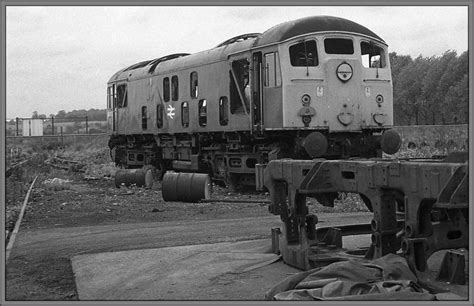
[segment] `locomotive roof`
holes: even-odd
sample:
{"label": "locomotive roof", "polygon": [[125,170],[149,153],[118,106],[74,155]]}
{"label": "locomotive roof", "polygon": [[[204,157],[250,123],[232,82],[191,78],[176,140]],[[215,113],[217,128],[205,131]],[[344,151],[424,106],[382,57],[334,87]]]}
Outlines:
{"label": "locomotive roof", "polygon": [[379,36],[367,28],[353,21],[338,17],[328,16],[311,16],[282,23],[275,26],[262,33],[253,33],[241,35],[230,39],[212,49],[207,50],[192,54],[179,53],[166,56],[153,60],[144,61],[133,65],[123,69],[114,74],[108,81],[111,82],[123,79],[135,79],[158,74],[163,71],[182,68],[192,65],[201,65],[218,60],[225,60],[229,54],[243,51],[258,47],[282,42],[293,37],[311,33],[326,32],[342,32],[358,34],[368,36],[385,43]]}
{"label": "locomotive roof", "polygon": [[348,32],[370,36],[382,42],[384,42],[379,36],[367,28],[353,21],[338,17],[328,16],[311,16],[309,17],[301,18],[296,20],[285,22],[275,26],[266,31],[256,39],[254,47],[280,42],[289,39],[289,38],[309,33],[334,31],[341,32]]}

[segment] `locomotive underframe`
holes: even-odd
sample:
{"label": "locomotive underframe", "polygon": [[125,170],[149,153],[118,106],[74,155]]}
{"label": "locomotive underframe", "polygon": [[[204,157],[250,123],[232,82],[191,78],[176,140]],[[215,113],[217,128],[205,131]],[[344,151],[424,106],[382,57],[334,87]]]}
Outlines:
{"label": "locomotive underframe", "polygon": [[[427,260],[435,251],[453,248],[468,248],[469,242],[468,164],[465,158],[451,162],[439,161],[408,161],[375,159],[371,160],[277,160],[269,162],[265,170],[257,172],[257,179],[263,182],[268,189],[271,202],[268,209],[272,214],[279,215],[283,223],[281,228],[271,229],[274,253],[281,253],[284,261],[288,264],[304,270],[320,266],[337,261],[357,258],[363,260],[381,257],[389,253],[403,254],[412,270],[420,276],[427,273]],[[339,192],[348,192],[359,193],[364,202],[373,214],[373,219],[370,224],[360,224],[337,228],[316,228],[317,216],[308,214],[306,197],[315,197],[322,205],[333,206]],[[342,243],[342,235],[371,234],[371,243],[368,249],[355,252],[343,252]],[[462,277],[458,277],[461,281],[465,279],[463,270]]]}
{"label": "locomotive underframe", "polygon": [[[257,164],[265,164],[274,159],[289,158],[310,159],[302,145],[304,137],[315,130],[282,130],[280,131],[267,131],[263,133],[235,132],[225,132],[182,134],[160,134],[112,135],[109,141],[109,145],[112,160],[119,166],[126,168],[138,168],[148,165],[156,167],[162,176],[166,170],[209,173],[214,181],[221,181],[228,185],[255,185],[255,169]],[[324,158],[345,158],[358,156],[367,158],[381,156],[380,143],[380,129],[371,129],[360,132],[330,133],[326,130],[321,130],[327,139],[328,145]]]}

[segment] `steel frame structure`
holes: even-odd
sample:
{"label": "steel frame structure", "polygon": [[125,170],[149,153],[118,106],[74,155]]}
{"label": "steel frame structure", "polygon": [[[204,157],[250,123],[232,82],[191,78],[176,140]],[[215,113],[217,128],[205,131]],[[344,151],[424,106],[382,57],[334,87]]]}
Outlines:
{"label": "steel frame structure", "polygon": [[[282,228],[272,229],[273,250],[281,253],[285,263],[304,270],[334,261],[346,259],[352,255],[335,251],[342,246],[342,236],[350,234],[371,233],[371,245],[363,254],[365,259],[379,258],[389,253],[398,253],[406,258],[412,270],[421,273],[426,271],[428,257],[438,250],[454,248],[467,248],[469,244],[468,195],[468,164],[465,158],[455,160],[385,160],[381,159],[361,160],[326,160],[322,159],[306,160],[271,160],[266,167],[257,167],[257,180],[261,182],[268,188],[271,202],[268,209],[272,214],[280,215],[283,222]],[[316,228],[317,216],[308,214],[306,197],[313,197],[326,206],[333,206],[339,192],[358,193],[373,214],[373,218],[370,224],[349,226],[334,229]]]}

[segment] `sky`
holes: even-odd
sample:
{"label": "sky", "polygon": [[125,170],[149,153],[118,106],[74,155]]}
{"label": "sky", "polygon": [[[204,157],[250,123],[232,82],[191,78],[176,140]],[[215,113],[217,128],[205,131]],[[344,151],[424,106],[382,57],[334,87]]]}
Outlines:
{"label": "sky", "polygon": [[6,118],[31,117],[33,110],[45,115],[55,114],[60,110],[71,111],[77,109],[106,109],[106,83],[114,73],[125,67],[144,60],[148,60],[174,53],[192,53],[209,49],[230,38],[245,33],[263,32],[271,27],[280,23],[308,16],[327,15],[349,19],[365,26],[384,39],[389,46],[389,52],[416,57],[420,55],[424,57],[439,56],[448,50],[453,50],[460,54],[468,49],[468,6],[295,6],[196,6],[192,7],[138,6],[75,6],[6,6]]}

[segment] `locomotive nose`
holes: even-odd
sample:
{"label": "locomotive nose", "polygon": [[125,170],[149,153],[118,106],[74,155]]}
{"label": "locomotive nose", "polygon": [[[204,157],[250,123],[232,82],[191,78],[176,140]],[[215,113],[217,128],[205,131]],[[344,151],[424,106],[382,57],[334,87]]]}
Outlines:
{"label": "locomotive nose", "polygon": [[387,154],[395,154],[399,149],[401,145],[402,141],[400,136],[399,133],[394,130],[386,130],[381,137],[380,143],[382,151],[386,153]]}

